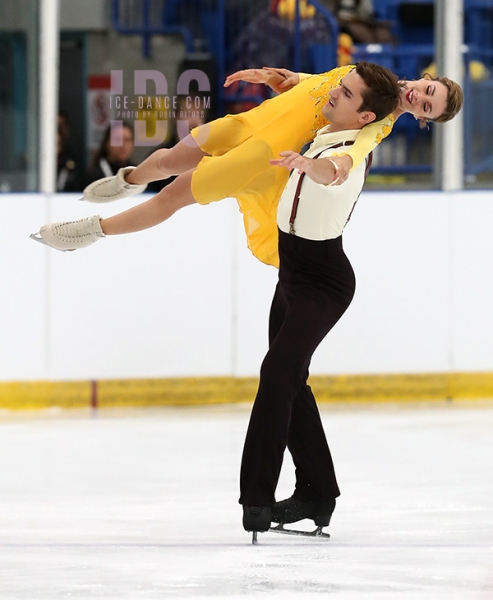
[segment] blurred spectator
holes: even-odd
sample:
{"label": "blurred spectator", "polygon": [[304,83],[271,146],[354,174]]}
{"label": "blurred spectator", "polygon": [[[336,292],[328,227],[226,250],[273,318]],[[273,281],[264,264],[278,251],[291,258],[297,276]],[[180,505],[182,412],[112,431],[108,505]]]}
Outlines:
{"label": "blurred spectator", "polygon": [[[85,178],[85,185],[103,177],[115,175],[120,168],[132,165],[132,157],[134,150],[134,129],[130,123],[123,121],[121,125],[117,125],[109,126],[105,132],[99,149],[94,157],[92,165]],[[121,133],[121,137],[122,143],[118,145],[111,145],[112,132],[113,128],[113,137],[117,137]],[[121,132],[115,131],[115,127],[121,127]]]}
{"label": "blurred spectator", "polygon": [[[293,47],[295,4],[294,0],[271,0],[270,4],[266,2],[266,8],[258,13],[241,31],[234,46],[234,58],[232,66],[233,71],[248,68],[274,65],[286,68],[291,66]],[[301,71],[310,72],[311,68],[309,46],[313,44],[329,44],[333,41],[330,27],[322,16],[316,12],[315,8],[304,0],[300,0],[300,27]]]}
{"label": "blurred spectator", "polygon": [[373,0],[321,0],[322,4],[337,16],[341,32],[349,35],[355,44],[387,43],[395,45],[397,40],[391,31],[389,22],[383,21],[375,18],[374,13]]}
{"label": "blurred spectator", "polygon": [[57,124],[58,132],[62,135],[65,153],[75,160],[78,165],[84,165],[84,159],[80,149],[78,149],[77,141],[74,137],[71,125],[69,114],[64,109],[60,109],[58,113]]}
{"label": "blurred spectator", "polygon": [[73,156],[69,146],[69,141],[70,129],[67,116],[61,111],[58,116],[57,143],[57,175],[56,186],[57,192],[80,192],[83,188],[82,175],[82,171],[78,162]]}
{"label": "blurred spectator", "polygon": [[66,141],[70,138],[70,123],[68,113],[62,109],[58,112],[58,133],[63,136]]}
{"label": "blurred spectator", "polygon": [[[264,10],[259,10],[239,32],[232,49],[231,72],[243,69],[274,65],[281,68],[292,68],[294,49],[295,21],[296,5],[294,0],[266,0]],[[322,15],[317,13],[315,7],[305,0],[300,0],[299,10],[300,20],[300,71],[313,72],[310,46],[314,44],[329,44],[333,42],[331,28]],[[236,82],[227,88],[226,95],[234,98],[228,105],[228,111],[233,114],[246,111],[256,106],[262,101],[272,95],[268,87],[262,84]]]}

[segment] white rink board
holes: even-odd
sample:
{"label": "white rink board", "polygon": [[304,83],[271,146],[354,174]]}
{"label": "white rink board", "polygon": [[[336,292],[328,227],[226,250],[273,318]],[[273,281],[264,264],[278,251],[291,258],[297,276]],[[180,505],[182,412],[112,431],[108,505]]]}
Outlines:
{"label": "white rink board", "polygon": [[[235,375],[256,376],[267,347],[267,318],[277,272],[254,259],[246,247],[241,218],[232,198],[207,207],[187,207],[166,223],[146,232],[102,240],[90,248],[66,254],[41,247],[27,237],[46,221],[71,220],[98,213],[105,217],[136,204],[140,198],[107,205],[93,205],[78,201],[78,195],[59,195],[47,199],[40,195],[0,195],[0,232],[4,254],[0,282],[0,329],[2,336],[0,355],[0,380],[81,379]],[[311,370],[312,374],[424,373],[458,371],[493,371],[493,278],[490,271],[493,254],[493,202],[489,192],[440,193],[436,192],[363,192],[345,234],[345,248],[356,272],[357,286],[354,302],[315,354]]]}

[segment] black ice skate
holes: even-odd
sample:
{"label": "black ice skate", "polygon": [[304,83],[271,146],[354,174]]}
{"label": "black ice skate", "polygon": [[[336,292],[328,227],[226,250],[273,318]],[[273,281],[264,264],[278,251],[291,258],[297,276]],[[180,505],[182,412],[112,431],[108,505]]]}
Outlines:
{"label": "black ice skate", "polygon": [[[269,531],[279,533],[294,535],[313,537],[319,537],[330,538],[329,534],[323,532],[323,528],[329,525],[332,514],[335,508],[335,499],[330,501],[310,501],[304,502],[292,496],[291,498],[275,503],[272,508],[272,521],[279,524],[274,527],[270,527]],[[305,519],[312,519],[317,527],[311,532],[288,529],[283,528],[286,523],[293,523]]]}
{"label": "black ice skate", "polygon": [[257,532],[264,532],[269,530],[271,523],[271,506],[266,506],[260,507],[244,505],[243,508],[243,526],[245,530],[252,533],[252,543],[257,544]]}

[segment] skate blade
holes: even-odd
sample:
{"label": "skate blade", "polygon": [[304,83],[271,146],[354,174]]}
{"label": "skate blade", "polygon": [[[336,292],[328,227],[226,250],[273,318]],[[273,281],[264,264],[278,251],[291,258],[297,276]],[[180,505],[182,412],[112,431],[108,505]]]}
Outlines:
{"label": "skate blade", "polygon": [[270,532],[279,533],[287,535],[291,535],[305,537],[330,538],[330,534],[323,532],[323,526],[318,526],[315,530],[311,532],[288,529],[284,528],[283,524],[279,524],[278,526],[268,528]]}
{"label": "skate blade", "polygon": [[30,238],[34,240],[35,241],[47,246],[47,247],[64,252],[68,251],[68,249],[59,249],[55,248],[46,242],[42,237],[39,232],[38,233],[34,233],[30,235]]}

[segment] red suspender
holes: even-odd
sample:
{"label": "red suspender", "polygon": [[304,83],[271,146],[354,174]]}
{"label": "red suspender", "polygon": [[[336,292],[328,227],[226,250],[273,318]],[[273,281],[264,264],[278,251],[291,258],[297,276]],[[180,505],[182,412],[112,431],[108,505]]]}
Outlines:
{"label": "red suspender", "polygon": [[[294,222],[296,217],[300,196],[301,187],[306,173],[304,172],[300,175],[295,193],[292,209],[289,221],[289,227],[290,225],[289,233],[293,235],[295,234],[294,226]],[[312,158],[316,159],[325,151],[323,150],[314,157]]]}
{"label": "red suspender", "polygon": [[[306,174],[304,172],[300,175],[294,197],[291,214],[289,221],[289,234],[295,235],[294,223],[297,213],[299,202],[301,189],[304,178]],[[351,141],[346,141],[326,148],[312,158],[315,159],[319,158],[322,153],[329,149],[333,149],[338,148],[345,145],[351,145],[355,142]],[[372,154],[371,152],[367,158],[367,162],[364,177],[364,181],[365,181],[369,172],[372,162]],[[348,218],[348,222],[352,213],[352,209]],[[354,205],[353,208],[354,211]]]}

